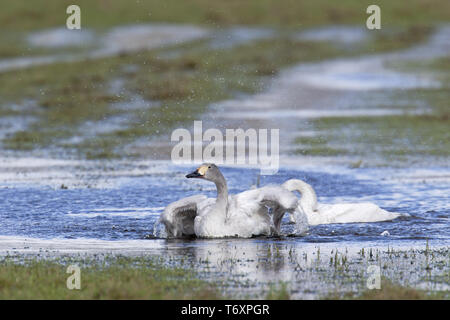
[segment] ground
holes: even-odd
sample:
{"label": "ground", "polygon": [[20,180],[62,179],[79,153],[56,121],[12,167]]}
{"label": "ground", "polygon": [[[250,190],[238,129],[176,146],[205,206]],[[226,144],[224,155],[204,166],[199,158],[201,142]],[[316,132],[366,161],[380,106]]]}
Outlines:
{"label": "ground", "polygon": [[[166,152],[155,152],[155,147],[141,148],[142,141],[166,140],[173,128],[192,125],[193,120],[207,116],[214,103],[245,97],[264,92],[291,67],[301,63],[313,63],[395,52],[426,44],[439,28],[450,20],[450,2],[445,0],[383,1],[273,1],[263,0],[240,1],[178,0],[148,1],[78,1],[82,11],[82,26],[100,39],[107,39],[112,29],[119,26],[149,23],[187,24],[211,35],[151,49],[127,50],[127,44],[111,55],[93,56],[94,50],[103,49],[101,40],[78,46],[35,46],[27,39],[37,32],[65,27],[65,8],[74,1],[35,0],[31,7],[27,1],[10,1],[0,9],[0,148],[5,157],[28,159],[35,156],[101,164],[103,173],[120,171],[119,166],[109,166],[107,160],[140,161],[150,159],[168,158]],[[164,260],[160,255],[123,256],[106,253],[83,256],[65,255],[49,256],[39,253],[30,256],[11,252],[0,256],[0,299],[230,299],[236,296],[233,288],[242,288],[242,298],[294,299],[306,297],[329,299],[448,299],[449,261],[448,248],[404,248],[396,250],[381,249],[376,253],[360,247],[349,254],[332,250],[310,253],[273,242],[256,259],[231,257],[216,259],[212,267],[209,258]],[[383,110],[400,109],[401,114],[322,116],[301,123],[293,131],[309,131],[293,138],[288,155],[302,158],[338,159],[353,168],[379,166],[448,165],[450,146],[449,120],[450,60],[448,55],[439,57],[385,63],[385,67],[396,72],[432,77],[441,85],[409,90],[382,90],[367,97],[367,101],[382,101],[366,107]],[[382,9],[382,30],[374,32],[358,45],[336,46],[330,41],[315,41],[298,36],[305,29],[335,26],[365,26],[367,5],[377,3]],[[250,266],[262,269],[269,264],[275,270],[285,267],[300,280],[292,285],[287,281],[272,283],[243,281],[238,272],[235,278],[212,280],[216,275],[230,271],[232,265]],[[381,290],[367,290],[365,281],[368,263],[374,263],[387,272],[382,273]],[[74,263],[82,268],[82,290],[66,290],[67,266]],[[38,63],[28,68],[6,68],[24,57],[37,58],[49,55],[56,63]],[[250,36],[248,40],[232,44],[226,40],[235,28]],[[38,169],[18,166],[17,176],[30,178]],[[95,177],[81,187],[99,186]],[[408,283],[410,272],[415,274],[415,283]],[[311,279],[306,290],[299,290],[307,279]],[[75,56],[74,61],[57,60],[71,55]],[[52,177],[63,190],[68,188],[56,178]],[[151,175],[150,169],[139,174]],[[83,167],[75,163],[70,169]]]}

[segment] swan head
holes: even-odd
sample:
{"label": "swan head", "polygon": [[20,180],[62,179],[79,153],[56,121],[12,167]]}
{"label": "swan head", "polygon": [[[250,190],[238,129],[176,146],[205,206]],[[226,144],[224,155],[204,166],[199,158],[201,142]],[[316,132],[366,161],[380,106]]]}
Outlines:
{"label": "swan head", "polygon": [[186,174],[186,178],[198,178],[208,180],[213,182],[218,180],[219,179],[223,179],[223,175],[221,173],[219,169],[215,164],[211,163],[204,163],[193,172],[187,175]]}

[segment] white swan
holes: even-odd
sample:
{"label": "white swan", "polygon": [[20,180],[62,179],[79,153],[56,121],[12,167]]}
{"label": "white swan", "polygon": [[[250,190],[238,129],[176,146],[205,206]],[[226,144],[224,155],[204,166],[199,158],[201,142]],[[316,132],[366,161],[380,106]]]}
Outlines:
{"label": "white swan", "polygon": [[[217,189],[217,199],[209,198],[203,195],[197,195],[181,199],[168,205],[159,219],[164,225],[169,237],[195,236],[208,238],[229,237],[241,237],[246,238],[259,235],[267,235],[278,234],[280,230],[281,219],[286,212],[292,213],[296,218],[296,234],[307,232],[306,216],[299,209],[297,205],[299,201],[295,195],[282,186],[269,186],[246,191],[235,195],[228,195],[226,180],[216,165],[207,163],[202,165],[194,172],[185,177],[190,178],[198,178],[214,182]],[[268,209],[272,212],[272,220]]]}
{"label": "white swan", "polygon": [[[385,210],[372,203],[367,202],[361,203],[324,204],[318,204],[316,194],[312,186],[301,180],[296,179],[292,179],[285,182],[282,186],[291,191],[297,191],[302,195],[298,205],[307,217],[309,225],[331,224],[338,223],[355,223],[376,222],[392,220],[400,216],[407,216],[407,214],[403,214],[391,212]],[[295,222],[295,217],[291,215],[291,222]]]}

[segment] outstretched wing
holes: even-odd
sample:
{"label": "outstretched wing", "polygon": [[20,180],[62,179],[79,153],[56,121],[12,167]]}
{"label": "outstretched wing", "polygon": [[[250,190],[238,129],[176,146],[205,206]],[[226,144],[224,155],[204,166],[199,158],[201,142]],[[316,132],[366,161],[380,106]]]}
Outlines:
{"label": "outstretched wing", "polygon": [[[246,191],[236,195],[235,200],[236,205],[246,210],[244,211],[250,214],[257,213],[261,215],[269,216],[269,208],[271,208],[274,233],[278,234],[280,231],[281,221],[285,213],[288,212],[298,215],[304,214],[298,210],[298,198],[292,192],[281,186],[267,186],[260,188]],[[304,232],[305,227],[302,225],[302,232]],[[303,220],[299,219],[301,224]]]}
{"label": "outstretched wing", "polygon": [[165,225],[166,231],[169,237],[177,237],[190,236],[195,234],[194,229],[194,220],[197,215],[202,202],[208,199],[203,195],[194,195],[196,196],[187,197],[179,200],[168,205],[165,209],[160,218],[160,221]]}

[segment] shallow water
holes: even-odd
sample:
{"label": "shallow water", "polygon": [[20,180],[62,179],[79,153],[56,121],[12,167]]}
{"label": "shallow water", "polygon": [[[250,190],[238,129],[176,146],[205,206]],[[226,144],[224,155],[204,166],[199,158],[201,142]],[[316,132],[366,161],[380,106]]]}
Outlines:
{"label": "shallow water", "polygon": [[[315,62],[299,64],[286,69],[269,81],[266,89],[251,95],[240,95],[231,99],[212,103],[209,108],[209,112],[202,115],[203,128],[218,128],[222,131],[226,128],[280,129],[280,141],[286,141],[280,145],[280,151],[283,155],[291,155],[299,149],[295,140],[307,133],[311,136],[319,136],[323,134],[310,127],[314,119],[333,117],[376,117],[408,114],[413,115],[426,114],[432,112],[429,102],[420,98],[398,98],[402,94],[419,90],[444,88],[442,84],[433,72],[410,72],[402,71],[390,67],[391,64],[408,61],[415,62],[422,62],[447,56],[450,51],[450,27],[446,25],[436,26],[435,32],[423,43],[419,43],[407,49],[386,53],[362,55],[358,57],[341,58]],[[318,32],[326,36],[316,38],[317,41],[329,41],[328,34],[342,33],[344,38],[351,32],[359,33],[362,29],[349,27],[341,29],[333,27],[306,30],[300,37]],[[173,146],[168,139],[155,139],[155,144],[150,143],[150,147],[158,147],[158,153],[167,158]],[[391,165],[384,159],[374,156],[364,160],[371,165]],[[145,150],[149,145],[147,139],[144,143],[136,142],[137,149]],[[364,31],[361,35],[370,40],[369,34]],[[426,164],[426,160],[420,159],[421,165]],[[188,128],[192,128],[192,124],[187,124]]]}
{"label": "shallow water", "polygon": [[[370,265],[383,266],[383,275],[401,283],[432,290],[448,290],[448,280],[439,282],[424,280],[424,276],[438,277],[449,268],[450,212],[448,197],[450,190],[450,171],[446,168],[399,169],[387,168],[367,168],[353,169],[335,164],[322,165],[293,158],[290,163],[283,163],[278,174],[260,177],[260,184],[281,183],[290,178],[300,178],[313,185],[322,203],[333,203],[371,201],[390,211],[407,213],[411,216],[386,222],[322,225],[311,227],[307,235],[303,237],[256,238],[252,239],[180,240],[157,239],[152,236],[154,225],[163,209],[167,204],[180,198],[199,193],[215,196],[215,188],[212,183],[184,178],[185,174],[192,171],[193,167],[176,167],[167,162],[108,163],[75,161],[23,159],[16,161],[11,159],[0,163],[0,256],[25,255],[54,258],[63,255],[90,255],[109,254],[156,256],[169,266],[186,267],[198,271],[200,277],[208,281],[223,281],[223,292],[235,297],[264,297],[271,283],[286,281],[292,298],[318,298],[334,290],[340,293],[361,290],[367,277],[366,269]],[[231,192],[236,193],[247,189],[256,184],[259,168],[223,168]],[[439,250],[432,262],[434,267],[427,273],[428,260],[417,251],[424,250],[427,244],[434,250]],[[346,256],[347,264],[335,266],[336,249],[341,260]],[[287,235],[293,227],[285,218],[282,229]],[[391,258],[388,248],[407,251]],[[362,259],[358,253],[364,247],[366,251],[366,258]],[[378,258],[369,258],[369,247]],[[319,249],[321,259],[317,259]]]}
{"label": "shallow water", "polygon": [[[229,48],[258,40],[274,37],[276,33],[273,29],[237,27],[213,30],[190,25],[156,23],[154,24],[146,24],[126,25],[113,28],[107,32],[102,32],[91,30],[70,30],[63,28],[47,29],[35,32],[26,36],[26,42],[32,47],[50,48],[62,51],[58,54],[54,54],[43,56],[0,59],[0,72],[36,66],[62,62],[74,62],[86,59],[97,59],[119,55],[125,53],[136,52],[140,50],[148,50],[177,45],[201,39],[207,39],[209,47],[214,49]],[[176,48],[170,55],[176,55],[180,52]]]}
{"label": "shallow water", "polygon": [[[165,205],[182,197],[201,192],[214,196],[213,185],[185,180],[182,170],[187,169],[169,165],[167,160],[157,165],[150,164],[144,169],[138,164],[108,164],[108,173],[103,169],[79,169],[91,166],[81,162],[62,161],[56,164],[45,159],[39,162],[34,159],[6,160],[0,164],[0,198],[0,235],[45,238],[88,238],[108,240],[143,239],[153,232],[153,226]],[[380,108],[386,100],[393,104],[389,96],[394,89],[433,87],[439,85],[433,78],[401,73],[386,68],[384,64],[391,60],[436,58],[448,54],[449,26],[440,26],[427,43],[400,52],[298,65],[283,72],[266,91],[244,98],[216,103],[205,116],[204,123],[214,122],[215,126],[237,127],[244,121],[247,127],[260,128],[283,127],[281,141],[288,141],[302,134],[318,134],[313,131],[307,132],[299,131],[299,120],[333,116],[390,115],[405,112],[402,108]],[[305,157],[290,158],[291,167],[285,167],[277,175],[262,177],[261,184],[280,183],[290,178],[298,177],[313,185],[319,196],[319,200],[326,203],[371,201],[388,210],[410,214],[411,218],[403,218],[396,221],[371,224],[331,225],[314,227],[306,237],[295,239],[300,242],[348,241],[352,242],[430,239],[434,241],[449,241],[449,211],[448,198],[450,181],[448,168],[428,168],[423,180],[433,177],[445,177],[428,183],[416,178],[406,181],[385,178],[413,175],[419,171],[384,169],[362,169],[348,170],[344,167],[334,168],[315,159],[309,169],[305,168]],[[174,34],[181,28],[193,37],[186,37],[191,40],[206,36],[207,32],[200,28],[168,25],[138,25],[116,28],[105,36],[143,44],[135,39],[147,39],[150,44],[160,44],[166,33]],[[214,34],[213,39],[227,38],[228,45],[272,36],[272,30],[260,29],[230,28]],[[232,193],[248,189],[256,182],[258,169],[224,169]],[[47,39],[50,45],[58,45],[62,38],[58,30],[31,35]],[[282,160],[286,160],[291,143],[281,145]],[[121,126],[119,119],[102,130],[111,130]],[[426,107],[419,105],[412,112],[426,112]],[[89,132],[89,123],[81,130],[93,135],[100,132]],[[336,27],[317,31],[325,36],[327,30],[336,31]],[[388,231],[389,237],[379,236],[384,231]],[[354,29],[337,30],[346,34]],[[118,46],[121,41],[108,41]],[[61,186],[69,186],[69,190],[57,188]],[[176,43],[177,37],[168,39]],[[162,143],[167,146],[170,151],[170,143]],[[286,232],[291,228],[286,224]]]}
{"label": "shallow water", "polygon": [[[450,192],[450,172],[449,167],[414,167],[414,169],[370,168],[348,169],[348,160],[341,156],[325,159],[287,156],[291,143],[281,145],[281,168],[277,175],[260,177],[260,185],[279,184],[290,178],[300,178],[314,186],[321,203],[334,203],[370,201],[389,211],[408,213],[409,217],[378,223],[332,224],[311,227],[307,235],[302,237],[202,240],[169,240],[153,237],[154,225],[166,205],[180,198],[200,193],[215,197],[214,185],[204,181],[192,181],[183,177],[195,167],[172,166],[169,161],[131,162],[94,162],[22,158],[0,159],[0,256],[13,253],[55,256],[60,254],[87,253],[149,254],[163,257],[169,265],[192,266],[203,272],[204,279],[214,279],[218,273],[228,280],[265,282],[269,280],[292,281],[297,287],[295,297],[316,297],[324,283],[332,267],[321,266],[323,273],[310,272],[300,261],[311,262],[303,255],[313,256],[320,247],[326,264],[337,248],[343,252],[348,250],[358,265],[357,251],[370,247],[382,251],[389,247],[408,249],[424,248],[427,243],[436,250],[443,248],[443,260],[448,271],[448,249],[450,242],[450,206],[448,199]],[[332,116],[391,115],[405,112],[389,96],[396,90],[434,87],[439,85],[431,75],[421,76],[388,70],[383,63],[392,60],[433,58],[448,54],[449,27],[440,29],[428,44],[397,53],[300,65],[284,72],[275,79],[267,91],[239,99],[216,103],[205,116],[205,127],[239,127],[242,123],[251,128],[284,128],[280,141],[289,141],[300,135],[318,135],[315,131],[300,130],[301,120]],[[223,168],[231,194],[246,190],[256,184],[259,168]],[[399,271],[415,273],[411,278],[420,286],[424,262],[423,257],[414,262],[397,260],[387,265],[386,274],[392,275]],[[241,38],[224,33],[211,40],[211,46],[217,45],[217,41],[232,46],[249,40],[270,37],[266,30],[247,30]],[[122,30],[137,33],[134,40],[149,36],[143,28]],[[426,106],[414,100],[412,112],[427,112]],[[293,227],[285,217],[282,230],[287,235]],[[16,68],[37,63],[18,59]],[[52,57],[37,57],[39,63],[53,63]],[[118,121],[110,123],[104,130],[111,130],[122,124]],[[110,37],[128,39],[118,29]],[[169,138],[157,141],[170,151]],[[89,131],[93,125],[87,124],[82,128],[91,134],[100,132]],[[117,53],[121,48],[110,48],[104,52]],[[0,68],[14,66],[0,61]],[[393,108],[381,108],[388,101]],[[234,287],[242,290],[242,283]],[[203,37],[203,31],[196,35]]]}
{"label": "shallow water", "polygon": [[[184,176],[188,168],[160,165],[154,165],[153,173],[142,172],[142,176],[124,174],[119,177],[108,177],[109,187],[93,188],[73,188],[65,189],[42,185],[4,183],[4,187],[0,189],[0,196],[3,200],[0,209],[0,235],[23,236],[48,239],[53,238],[89,238],[107,240],[119,240],[144,239],[153,233],[153,226],[163,209],[168,203],[190,195],[201,193],[214,197],[215,193],[214,185],[203,181],[188,180]],[[367,224],[340,224],[312,227],[307,236],[296,239],[297,242],[326,242],[331,241],[370,242],[402,241],[426,239],[447,243],[450,239],[448,194],[450,190],[450,177],[441,181],[425,181],[434,175],[442,175],[442,169],[429,170],[421,177],[405,182],[401,178],[417,171],[385,169],[355,169],[335,168],[335,170],[313,171],[282,169],[274,176],[261,176],[260,185],[279,184],[290,178],[299,178],[313,185],[322,203],[334,203],[367,201],[375,203],[389,211],[408,213],[410,217],[397,219],[393,221]],[[223,168],[224,173],[228,181],[230,192],[237,193],[248,189],[256,183],[259,170],[240,168]],[[284,229],[286,233],[291,227],[285,218]],[[386,237],[379,235],[384,231],[388,231],[391,236]]]}
{"label": "shallow water", "polygon": [[74,62],[86,59],[97,59],[114,56],[129,52],[135,52],[141,50],[149,50],[166,46],[175,45],[204,38],[208,35],[208,31],[202,28],[189,25],[157,24],[139,24],[135,25],[127,25],[114,28],[105,34],[98,34],[94,38],[95,32],[87,30],[76,31],[58,28],[38,31],[27,36],[27,40],[31,46],[45,47],[56,49],[70,49],[74,48],[83,49],[79,52],[73,52],[69,51],[45,56],[0,59],[0,72],[62,62]]}
{"label": "shallow water", "polygon": [[[192,167],[175,167],[165,163],[148,164],[125,168],[111,175],[106,171],[92,169],[77,179],[74,188],[69,177],[64,180],[70,189],[62,189],[42,170],[40,184],[27,184],[10,180],[1,182],[0,195],[2,201],[0,209],[0,256],[55,258],[67,255],[82,257],[87,255],[99,259],[104,255],[157,256],[165,265],[194,269],[202,279],[219,283],[224,294],[242,298],[264,298],[270,288],[285,282],[292,298],[319,298],[334,292],[358,292],[365,289],[369,265],[382,266],[382,275],[399,283],[429,290],[449,290],[448,279],[441,275],[448,271],[450,237],[448,196],[450,189],[450,173],[441,168],[417,170],[403,169],[350,169],[339,166],[318,167],[305,165],[303,170],[283,169],[275,176],[261,176],[261,185],[280,183],[290,178],[300,178],[315,186],[320,202],[329,203],[371,201],[388,210],[411,215],[388,222],[320,225],[311,227],[307,235],[302,237],[258,237],[251,239],[174,239],[170,240],[152,237],[153,227],[165,205],[182,197],[199,193],[215,196],[214,185],[205,181],[192,180],[183,177]],[[241,192],[255,184],[259,170],[244,168],[222,168],[232,193]],[[96,187],[89,188],[79,182],[85,179],[90,180],[93,175],[102,182]],[[293,227],[285,217],[282,228],[288,234]],[[428,253],[423,253],[427,246],[432,250]]]}

